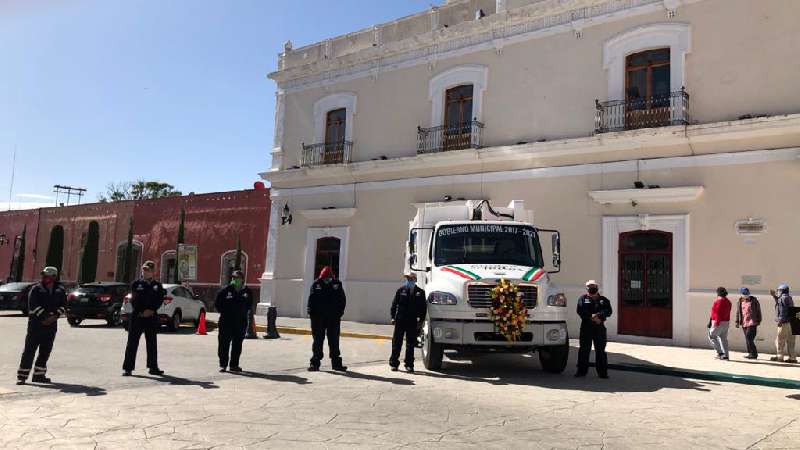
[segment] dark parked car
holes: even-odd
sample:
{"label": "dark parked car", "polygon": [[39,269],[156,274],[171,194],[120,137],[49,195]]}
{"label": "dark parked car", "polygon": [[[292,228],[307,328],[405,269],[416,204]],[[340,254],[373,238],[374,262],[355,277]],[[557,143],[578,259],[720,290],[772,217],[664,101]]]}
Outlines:
{"label": "dark parked car", "polygon": [[0,310],[13,310],[20,311],[27,316],[28,310],[28,294],[31,287],[36,283],[30,282],[12,282],[1,286],[0,287]]}
{"label": "dark parked car", "polygon": [[67,310],[67,321],[72,326],[78,326],[84,319],[104,319],[111,326],[117,326],[121,324],[120,313],[124,299],[129,291],[129,286],[123,283],[109,282],[95,282],[81,285],[68,295]]}

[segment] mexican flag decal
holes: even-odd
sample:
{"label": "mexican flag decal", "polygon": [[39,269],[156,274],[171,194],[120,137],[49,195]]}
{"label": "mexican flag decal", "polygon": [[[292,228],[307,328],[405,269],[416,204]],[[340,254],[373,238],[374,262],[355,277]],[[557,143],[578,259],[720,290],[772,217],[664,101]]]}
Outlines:
{"label": "mexican flag decal", "polygon": [[481,277],[474,273],[462,268],[455,266],[446,266],[441,269],[447,272],[452,273],[468,280],[479,280]]}
{"label": "mexican flag decal", "polygon": [[547,272],[542,268],[536,268],[534,267],[524,274],[521,278],[525,281],[536,281],[543,276]]}

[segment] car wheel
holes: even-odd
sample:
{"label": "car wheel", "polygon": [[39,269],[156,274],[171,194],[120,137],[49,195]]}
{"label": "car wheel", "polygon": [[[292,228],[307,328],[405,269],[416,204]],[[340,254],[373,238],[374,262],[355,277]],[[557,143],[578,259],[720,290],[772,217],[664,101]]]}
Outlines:
{"label": "car wheel", "polygon": [[20,309],[22,310],[20,311],[23,316],[28,316],[28,312],[27,308],[22,308],[24,309]]}
{"label": "car wheel", "polygon": [[67,320],[70,326],[75,327],[79,326],[82,321],[82,319],[78,318],[71,318],[71,317],[67,319]]}
{"label": "car wheel", "polygon": [[180,311],[176,311],[173,315],[170,321],[167,326],[168,330],[171,332],[176,332],[180,327],[181,322],[182,324],[182,318],[181,313]]}
{"label": "car wheel", "polygon": [[108,327],[118,327],[121,323],[121,307],[115,307],[108,318],[106,319]]}
{"label": "car wheel", "polygon": [[444,346],[434,342],[430,322],[427,318],[422,330],[422,345],[423,363],[426,369],[431,370],[440,370],[442,365],[444,352]]}

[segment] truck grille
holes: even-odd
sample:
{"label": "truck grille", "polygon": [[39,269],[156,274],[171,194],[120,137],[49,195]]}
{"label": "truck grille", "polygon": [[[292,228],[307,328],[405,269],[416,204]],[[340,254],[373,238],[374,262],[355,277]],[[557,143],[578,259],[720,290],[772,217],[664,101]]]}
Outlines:
{"label": "truck grille", "polygon": [[[474,308],[489,308],[491,305],[491,290],[496,286],[483,284],[472,284],[467,286],[468,301],[469,305]],[[537,286],[533,285],[520,285],[519,289],[523,296],[524,303],[527,309],[532,309],[536,306],[538,290]]]}

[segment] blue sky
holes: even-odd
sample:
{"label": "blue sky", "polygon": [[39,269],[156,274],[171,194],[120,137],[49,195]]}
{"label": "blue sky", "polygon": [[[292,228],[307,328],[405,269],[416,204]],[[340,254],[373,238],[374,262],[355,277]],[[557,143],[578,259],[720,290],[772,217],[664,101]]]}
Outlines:
{"label": "blue sky", "polygon": [[39,203],[52,204],[52,185],[63,184],[88,188],[87,199],[93,202],[109,182],[151,179],[169,182],[184,192],[208,192],[251,187],[259,172],[267,169],[272,140],[275,84],[265,76],[275,68],[284,40],[291,39],[296,47],[424,10],[436,0],[101,0],[0,0],[0,210],[8,206],[12,155],[16,147],[16,173],[12,199],[13,207]]}

